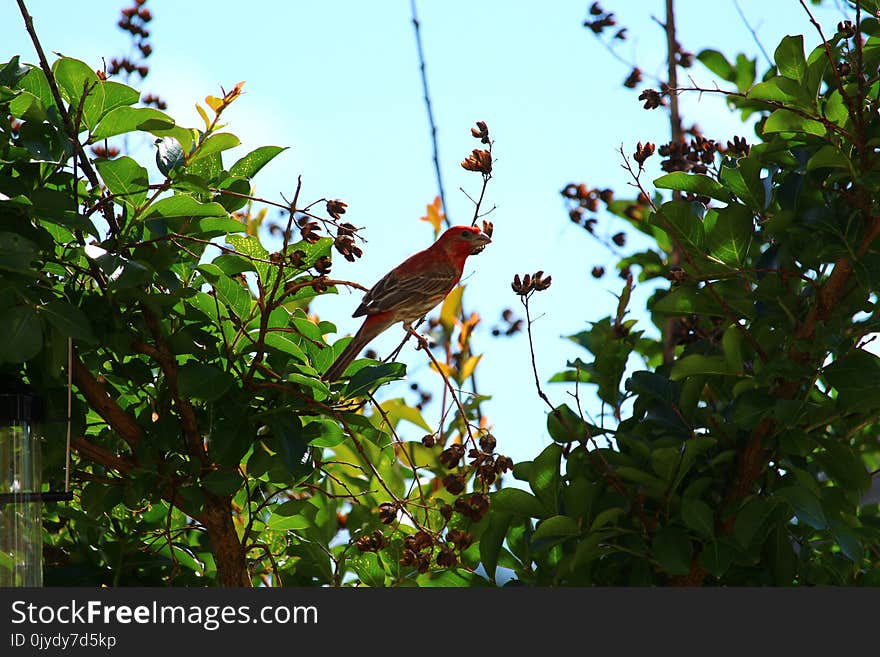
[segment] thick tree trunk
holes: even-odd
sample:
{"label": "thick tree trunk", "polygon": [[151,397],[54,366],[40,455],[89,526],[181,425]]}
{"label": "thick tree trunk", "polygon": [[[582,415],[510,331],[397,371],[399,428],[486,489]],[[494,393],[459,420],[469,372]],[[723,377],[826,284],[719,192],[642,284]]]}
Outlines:
{"label": "thick tree trunk", "polygon": [[220,586],[227,587],[251,587],[252,583],[247,567],[247,562],[244,547],[238,535],[232,519],[230,503],[229,499],[224,497],[208,496],[205,507],[199,518],[206,530],[211,544],[211,549],[217,569],[217,579]]}

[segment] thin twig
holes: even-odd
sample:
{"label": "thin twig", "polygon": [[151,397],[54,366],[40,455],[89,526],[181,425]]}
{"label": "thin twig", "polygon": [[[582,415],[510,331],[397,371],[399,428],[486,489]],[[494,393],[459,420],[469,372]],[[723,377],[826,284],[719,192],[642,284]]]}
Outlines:
{"label": "thin twig", "polygon": [[684,258],[699,277],[703,277],[705,281],[704,289],[719,305],[724,312],[727,318],[739,331],[754,350],[763,363],[768,362],[769,358],[766,352],[749,330],[740,322],[738,317],[724,297],[716,291],[712,282],[705,275],[689,252],[681,246],[674,229],[669,223],[663,212],[659,209],[645,190],[640,180],[641,170],[637,173],[633,168],[631,163],[622,146],[618,149],[624,161],[623,166],[633,179],[633,183],[647,200],[655,214],[663,220],[665,229],[676,249],[680,251]]}
{"label": "thin twig", "polygon": [[773,61],[767,52],[745,14],[738,0],[733,0],[734,6],[742,21],[746,27],[763,56],[766,60],[769,67],[774,65]]}
{"label": "thin twig", "polygon": [[456,393],[456,389],[454,388],[434,355],[430,350],[427,339],[418,333],[412,328],[407,325],[406,329],[419,343],[419,344],[428,356],[440,375],[459,411],[463,423],[469,439],[473,446],[477,449],[477,443],[473,435],[464,407]]}
{"label": "thin twig", "polygon": [[[69,113],[65,105],[55,78],[35,30],[32,18],[27,9],[24,0],[16,0],[24,21],[26,29],[36,50],[40,63],[59,113],[62,119],[68,137],[71,141],[74,157],[78,159],[83,172],[88,179],[92,187],[100,192],[101,186],[99,179],[92,166],[86,153],[80,143]],[[111,207],[107,206],[104,211],[104,216],[111,230],[115,233],[119,228],[115,220],[115,215]]]}
{"label": "thin twig", "polygon": [[446,202],[445,190],[442,178],[437,137],[437,132],[428,85],[425,62],[420,29],[420,22],[417,15],[416,0],[411,0],[411,18],[415,34],[420,74],[422,83],[423,93],[429,123],[433,154],[433,160],[439,195],[441,200],[446,227],[452,226],[449,216],[449,209]]}
{"label": "thin twig", "polygon": [[535,385],[540,398],[548,405],[552,412],[556,409],[542,388],[539,375],[537,370],[536,357],[534,347],[532,331],[532,325],[533,321],[531,318],[529,304],[530,295],[521,296],[521,301],[526,313],[526,325],[527,335],[530,352],[531,362]]}
{"label": "thin twig", "polygon": [[[382,417],[383,421],[388,427],[396,443],[401,447],[401,451],[405,454],[406,459],[413,474],[413,479],[414,485],[418,488],[420,499],[424,502],[425,498],[418,472],[418,468],[405,447],[405,442],[401,440],[387,413],[375,398],[372,393],[367,393],[372,404]],[[429,517],[426,510],[425,519],[425,523],[429,523]]]}

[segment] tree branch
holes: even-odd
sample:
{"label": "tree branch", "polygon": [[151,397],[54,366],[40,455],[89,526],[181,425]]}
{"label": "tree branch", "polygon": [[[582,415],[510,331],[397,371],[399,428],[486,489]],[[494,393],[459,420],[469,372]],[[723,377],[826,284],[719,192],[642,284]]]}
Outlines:
{"label": "tree branch", "polygon": [[415,34],[423,92],[423,97],[425,102],[429,124],[433,154],[433,161],[438,190],[443,210],[445,223],[447,228],[452,226],[449,214],[441,171],[437,135],[437,129],[434,117],[426,73],[426,69],[420,29],[420,22],[417,15],[416,0],[411,0],[411,16]]}
{"label": "tree branch", "polygon": [[133,450],[144,436],[143,430],[133,417],[124,411],[84,365],[75,353],[71,361],[73,381],[88,403]]}

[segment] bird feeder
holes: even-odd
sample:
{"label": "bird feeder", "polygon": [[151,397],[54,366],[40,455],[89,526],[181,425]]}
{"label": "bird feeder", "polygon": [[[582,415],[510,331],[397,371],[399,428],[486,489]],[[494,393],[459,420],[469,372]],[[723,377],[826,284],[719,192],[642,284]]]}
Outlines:
{"label": "bird feeder", "polygon": [[20,382],[3,381],[0,385],[0,586],[42,586],[42,520],[41,507],[42,465],[39,436],[35,425],[42,419],[42,401]]}
{"label": "bird feeder", "polygon": [[[0,587],[42,586],[42,503],[52,501],[66,501],[73,498],[69,490],[69,449],[64,491],[42,491],[42,466],[39,429],[39,423],[44,419],[42,399],[19,380],[0,379]],[[68,400],[68,429],[69,425],[70,404]]]}

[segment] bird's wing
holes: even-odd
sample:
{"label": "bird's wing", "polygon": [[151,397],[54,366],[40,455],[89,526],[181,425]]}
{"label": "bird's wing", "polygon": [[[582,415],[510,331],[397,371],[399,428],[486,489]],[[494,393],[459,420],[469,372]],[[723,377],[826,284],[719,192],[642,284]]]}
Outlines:
{"label": "bird's wing", "polygon": [[460,273],[454,267],[450,266],[420,272],[416,275],[403,275],[396,270],[392,270],[376,283],[368,292],[353,316],[371,315],[397,309],[403,306],[414,309],[424,308],[422,314],[427,312],[441,301],[458,280]]}

